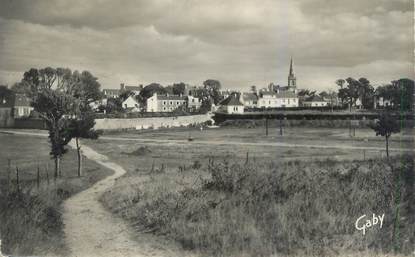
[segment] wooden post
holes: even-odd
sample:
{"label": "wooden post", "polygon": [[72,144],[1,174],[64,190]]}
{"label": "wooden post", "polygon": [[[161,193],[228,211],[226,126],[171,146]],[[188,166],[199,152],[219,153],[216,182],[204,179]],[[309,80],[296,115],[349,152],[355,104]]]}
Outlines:
{"label": "wooden post", "polygon": [[20,187],[19,176],[19,170],[17,166],[16,167],[16,185],[17,191],[20,191]]}
{"label": "wooden post", "polygon": [[363,149],[363,160],[366,160],[366,151],[367,150]]}
{"label": "wooden post", "polygon": [[40,170],[39,165],[38,163],[37,170],[37,181],[36,179],[37,183],[37,188],[39,191],[40,183]]}
{"label": "wooden post", "polygon": [[46,174],[47,182],[48,188],[50,183],[49,176],[48,167],[48,163],[46,163]]}
{"label": "wooden post", "polygon": [[283,135],[282,122],[282,118],[280,118],[280,125],[279,123],[280,127],[280,135],[282,136]]}
{"label": "wooden post", "polygon": [[154,160],[153,160],[151,168],[151,173],[155,172],[154,171],[154,167],[155,163]]}
{"label": "wooden post", "polygon": [[266,136],[268,136],[268,118],[267,116],[265,121],[266,125]]}
{"label": "wooden post", "polygon": [[76,137],[76,146],[77,150],[78,164],[78,177],[81,177],[82,175],[82,159],[81,148],[80,141],[78,137]]}
{"label": "wooden post", "polygon": [[246,159],[245,164],[248,164],[249,160],[249,152],[247,151],[246,155]]}
{"label": "wooden post", "polygon": [[7,180],[9,189],[10,189],[11,179],[11,159],[8,159],[8,169]]}

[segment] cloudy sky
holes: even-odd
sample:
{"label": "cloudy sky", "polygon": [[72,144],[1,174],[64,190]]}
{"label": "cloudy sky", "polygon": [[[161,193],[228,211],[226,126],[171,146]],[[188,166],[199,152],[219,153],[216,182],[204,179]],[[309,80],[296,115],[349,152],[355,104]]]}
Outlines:
{"label": "cloudy sky", "polygon": [[165,85],[181,81],[197,85],[209,78],[220,80],[225,88],[247,89],[250,85],[265,86],[270,82],[286,85],[290,55],[293,56],[299,88],[334,89],[334,81],[339,78],[366,76],[373,84],[386,83],[397,78],[414,76],[414,13],[413,0],[225,0],[126,0],[120,1],[104,0],[0,0],[0,84],[11,84],[21,79],[22,73],[32,67],[40,68],[49,66],[91,71],[99,80],[104,88],[117,88],[121,82],[133,85],[157,82]]}

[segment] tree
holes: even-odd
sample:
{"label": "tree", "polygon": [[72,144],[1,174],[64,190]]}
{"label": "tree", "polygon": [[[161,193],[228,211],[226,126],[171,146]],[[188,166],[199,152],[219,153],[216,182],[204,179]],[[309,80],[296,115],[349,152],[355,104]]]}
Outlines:
{"label": "tree", "polygon": [[71,139],[67,133],[65,133],[68,121],[66,117],[69,113],[73,113],[76,103],[76,99],[69,95],[58,90],[45,88],[36,93],[36,95],[33,100],[32,104],[34,108],[45,121],[49,133],[49,137],[51,145],[51,155],[55,161],[55,178],[59,177],[61,173],[60,166],[60,158],[68,151],[65,147]]}
{"label": "tree", "polygon": [[329,94],[325,91],[323,91],[319,93],[319,96],[325,99],[329,97]]}
{"label": "tree", "polygon": [[366,109],[369,109],[373,107],[373,103],[374,89],[372,85],[371,86],[370,81],[365,78],[361,78],[357,81],[359,82],[358,87],[359,87],[358,90],[359,98],[361,99],[363,107]]}
{"label": "tree", "polygon": [[119,98],[110,98],[107,100],[107,104],[105,108],[106,113],[114,113],[121,112],[123,111],[122,104],[122,100]]}
{"label": "tree", "polygon": [[394,95],[394,103],[395,101],[397,107],[399,107],[400,111],[409,111],[413,110],[414,102],[414,81],[410,79],[398,79],[394,84],[396,93]]}
{"label": "tree", "polygon": [[142,88],[144,89],[140,91],[140,95],[145,102],[148,98],[150,98],[154,93],[161,94],[165,94],[166,92],[166,91],[163,87],[163,86],[157,83],[152,83]]}
{"label": "tree", "polygon": [[126,90],[122,92],[119,96],[119,97],[121,101],[121,102],[125,101],[128,97],[134,95],[134,93],[133,92],[129,90]]}
{"label": "tree", "polygon": [[88,106],[82,106],[79,110],[78,115],[74,118],[69,120],[67,127],[66,133],[68,138],[75,138],[77,152],[78,162],[78,177],[82,177],[82,162],[81,145],[80,138],[89,139],[98,139],[99,133],[95,130],[93,128],[95,124],[95,116],[92,110]]}
{"label": "tree", "polygon": [[206,91],[208,95],[212,100],[215,105],[217,105],[221,100],[221,93],[220,95],[221,83],[217,80],[209,79],[203,82],[204,88]]}
{"label": "tree", "polygon": [[338,87],[339,85],[339,96],[342,106],[344,103],[344,90],[343,93],[341,95],[343,96],[340,96],[340,90],[342,90],[344,85],[346,81],[343,79],[337,79],[339,80],[335,80],[337,81],[335,82]]}
{"label": "tree", "polygon": [[182,82],[178,83],[173,84],[172,88],[174,96],[175,95],[185,95],[186,88],[186,84]]}
{"label": "tree", "polygon": [[359,94],[360,82],[356,80],[353,78],[350,77],[346,79],[347,84],[346,88],[343,88],[339,90],[339,97],[341,96],[348,100],[349,106],[349,110],[351,111],[353,104],[354,106],[356,102],[359,97]]}
{"label": "tree", "polygon": [[376,120],[375,124],[370,127],[376,132],[376,136],[380,135],[381,136],[385,137],[386,149],[386,153],[388,158],[389,156],[389,137],[394,133],[399,133],[400,131],[400,127],[398,122],[396,118],[386,111],[385,113],[381,114],[380,119]]}

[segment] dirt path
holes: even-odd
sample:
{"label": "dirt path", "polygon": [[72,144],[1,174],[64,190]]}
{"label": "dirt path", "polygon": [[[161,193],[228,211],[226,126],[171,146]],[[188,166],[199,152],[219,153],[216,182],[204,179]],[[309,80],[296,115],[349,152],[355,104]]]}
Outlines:
{"label": "dirt path", "polygon": [[85,256],[109,256],[113,257],[122,256],[135,256],[139,257],[144,256],[189,256],[179,249],[170,249],[170,246],[164,246],[145,235],[138,237],[134,235],[134,231],[120,218],[116,217],[106,210],[99,201],[99,197],[107,190],[113,186],[116,179],[126,173],[122,167],[112,162],[108,161],[107,157],[96,152],[87,146],[83,146],[83,155],[92,160],[114,171],[114,174],[100,181],[90,188],[77,194],[64,202],[64,212],[63,216],[65,227],[65,237],[72,256],[82,257]]}

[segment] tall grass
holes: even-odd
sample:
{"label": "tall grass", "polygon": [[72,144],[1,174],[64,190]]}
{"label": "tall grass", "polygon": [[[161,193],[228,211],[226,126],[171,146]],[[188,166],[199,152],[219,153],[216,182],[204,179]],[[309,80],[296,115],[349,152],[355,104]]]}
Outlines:
{"label": "tall grass", "polygon": [[66,247],[63,229],[64,228],[61,205],[63,201],[74,194],[87,188],[92,184],[111,173],[106,169],[102,169],[97,168],[97,164],[87,161],[85,173],[83,177],[79,178],[74,175],[69,178],[68,174],[76,174],[76,169],[66,170],[65,176],[56,180],[42,178],[38,187],[36,179],[31,178],[31,174],[23,173],[22,179],[17,187],[16,180],[9,181],[5,179],[0,179],[0,238],[2,241],[2,249],[3,253],[15,256],[63,256],[69,253]]}
{"label": "tall grass", "polygon": [[[187,249],[193,249],[217,256],[268,256],[280,254],[293,254],[323,256],[341,253],[362,251],[389,252],[393,250],[392,239],[394,219],[396,188],[399,171],[403,175],[400,229],[400,248],[403,253],[408,254],[415,250],[415,221],[414,172],[413,157],[405,157],[404,161],[396,158],[389,161],[380,159],[363,161],[336,161],[328,160],[309,163],[296,161],[283,164],[271,163],[249,163],[210,162],[208,166],[198,170],[176,171],[171,169],[164,172],[141,177],[137,181],[130,177],[126,178],[129,182],[119,183],[119,187],[103,196],[103,200],[105,204],[137,225],[137,229],[149,231],[172,238],[179,242]],[[354,228],[356,219],[365,214],[371,217],[372,213],[386,215],[382,230],[377,227],[368,230],[365,236]]]}

